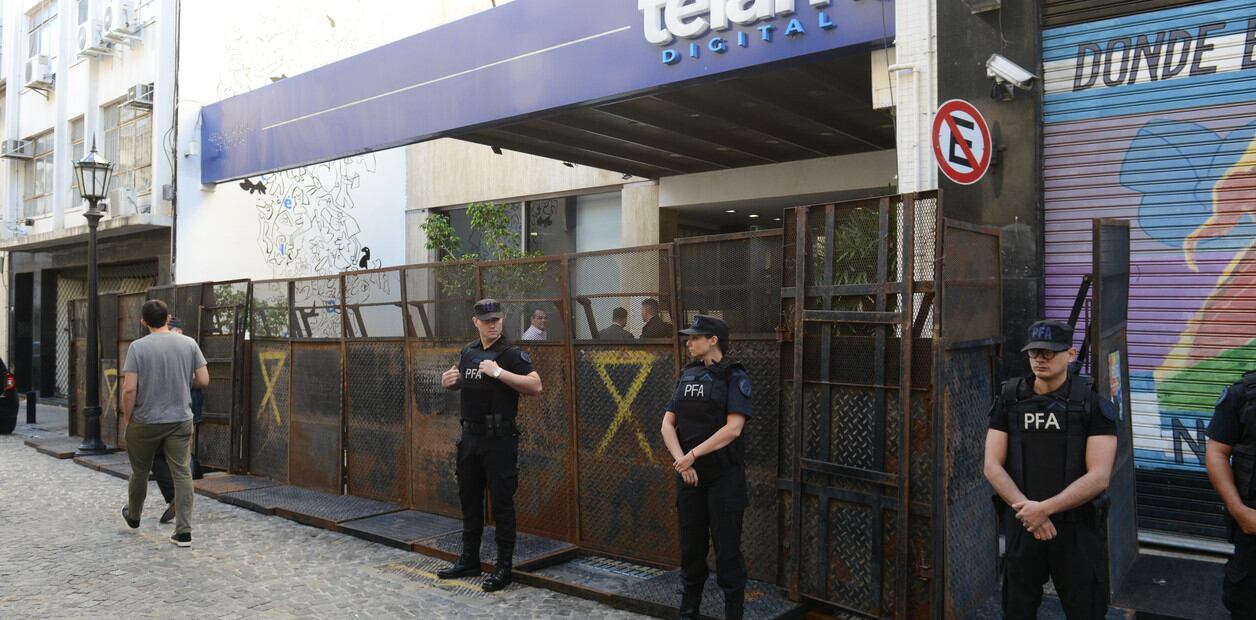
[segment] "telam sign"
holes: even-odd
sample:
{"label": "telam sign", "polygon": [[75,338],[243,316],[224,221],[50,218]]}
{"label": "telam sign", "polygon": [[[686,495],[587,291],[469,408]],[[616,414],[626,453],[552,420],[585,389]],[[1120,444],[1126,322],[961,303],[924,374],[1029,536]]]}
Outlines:
{"label": "telam sign", "polygon": [[[737,26],[758,28],[759,33],[753,37],[747,31],[738,31],[727,36],[713,36],[704,45],[692,41],[688,46],[688,57],[699,58],[703,47],[715,54],[725,54],[732,46],[749,47],[753,38],[769,43],[780,26],[772,23],[760,24],[781,16],[790,18],[783,28],[783,34],[788,38],[807,34],[807,25],[797,16],[797,0],[638,0],[638,9],[642,12],[644,21],[643,34],[649,43],[660,46],[669,46],[678,39],[698,39],[712,31],[723,33]],[[815,26],[822,30],[832,30],[837,26],[826,11],[817,11]],[[670,66],[682,60],[682,51],[670,48],[662,51],[662,62]],[[811,7],[819,9],[830,6],[832,0],[808,0]]]}

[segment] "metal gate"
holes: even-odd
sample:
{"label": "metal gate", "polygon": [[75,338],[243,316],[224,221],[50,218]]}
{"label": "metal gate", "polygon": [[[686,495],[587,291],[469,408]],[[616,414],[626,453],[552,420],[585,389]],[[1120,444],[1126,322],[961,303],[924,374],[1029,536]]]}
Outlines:
{"label": "metal gate", "polygon": [[[197,457],[202,466],[223,470],[237,471],[240,465],[238,439],[234,429],[239,423],[242,404],[239,389],[243,382],[243,337],[248,290],[247,281],[196,285],[204,295],[197,304],[196,323],[187,325],[189,335],[195,334],[205,357],[211,381],[206,389],[201,421],[197,431]],[[191,294],[180,291],[180,300]],[[186,304],[187,312],[190,317],[191,305]]]}
{"label": "metal gate", "polygon": [[[998,342],[1000,270],[998,232],[942,219],[936,192],[788,210],[786,218],[783,315],[791,326],[782,350],[782,474],[780,502],[783,582],[794,596],[820,601],[848,613],[875,618],[961,617],[994,589],[995,536],[993,507],[979,467],[985,415],[994,392],[991,360]],[[945,286],[954,286],[957,299],[984,294],[984,307],[972,310],[947,299]],[[948,536],[951,522],[963,525],[963,536]],[[947,235],[946,252],[935,251]]]}
{"label": "metal gate", "polygon": [[[115,418],[117,418],[117,448],[126,449],[125,434],[126,426],[121,416],[116,414],[120,411],[123,372],[130,344],[147,334],[147,330],[141,322],[141,310],[147,298],[146,293],[130,293],[117,296],[117,317],[116,340],[117,359],[116,364],[112,369],[112,379],[103,385],[107,388],[110,405],[115,408]],[[101,339],[105,346],[110,346],[109,341]],[[110,376],[110,371],[106,371],[106,376]]]}
{"label": "metal gate", "polygon": [[1137,536],[1132,424],[1130,417],[1130,401],[1127,335],[1127,316],[1130,270],[1129,255],[1130,233],[1129,221],[1096,218],[1093,223],[1093,279],[1092,314],[1088,328],[1092,354],[1090,367],[1101,395],[1116,404],[1120,413],[1118,421],[1118,449],[1108,492],[1110,503],[1107,532],[1107,559],[1110,591],[1113,596],[1118,592],[1137,555]]}
{"label": "metal gate", "polygon": [[283,482],[289,482],[289,432],[291,381],[290,361],[291,353],[289,322],[291,314],[291,282],[286,280],[251,282],[249,320],[251,339],[249,370],[249,415],[244,426],[247,439],[247,457],[245,463],[248,472]]}

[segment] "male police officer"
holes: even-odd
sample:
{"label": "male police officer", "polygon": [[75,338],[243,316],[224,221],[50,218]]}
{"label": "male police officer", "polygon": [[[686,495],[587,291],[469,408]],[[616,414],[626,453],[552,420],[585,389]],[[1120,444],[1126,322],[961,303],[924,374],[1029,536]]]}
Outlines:
{"label": "male police officer", "polygon": [[1207,431],[1206,466],[1211,481],[1224,503],[1228,516],[1231,540],[1234,544],[1234,556],[1226,563],[1223,585],[1223,602],[1234,618],[1256,618],[1256,473],[1256,371],[1251,371],[1221,393]]}
{"label": "male police officer", "polygon": [[1013,510],[1002,510],[1007,543],[1004,564],[1003,602],[1005,619],[1035,618],[1045,582],[1051,577],[1069,620],[1103,618],[1106,611],[1106,572],[1102,567],[1101,495],[1107,488],[1117,446],[1115,408],[1096,394],[1090,380],[1067,371],[1078,353],[1072,347],[1073,329],[1058,321],[1040,321],[1032,325],[1027,351],[1033,375],[1006,381],[992,407],[985,449],[985,475],[999,496]]}
{"label": "male police officer", "polygon": [[475,304],[473,322],[479,333],[479,339],[463,348],[459,363],[442,374],[441,383],[446,390],[460,389],[462,436],[457,445],[457,473],[463,520],[463,551],[453,567],[437,573],[441,579],[480,575],[480,549],[484,520],[484,495],[486,487],[491,494],[493,514],[496,525],[497,562],[495,570],[482,586],[485,591],[498,591],[512,582],[512,559],[515,543],[515,515],[513,497],[517,487],[518,431],[515,423],[519,394],[536,395],[542,391],[542,383],[527,353],[508,343],[502,334],[502,308],[494,299],[482,299]]}

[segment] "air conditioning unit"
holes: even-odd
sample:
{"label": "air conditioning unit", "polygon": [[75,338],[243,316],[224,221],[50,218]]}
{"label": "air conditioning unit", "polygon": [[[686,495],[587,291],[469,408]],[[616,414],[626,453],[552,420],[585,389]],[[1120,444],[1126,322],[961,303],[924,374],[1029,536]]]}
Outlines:
{"label": "air conditioning unit", "polygon": [[35,55],[28,59],[25,65],[24,78],[24,84],[27,88],[42,89],[47,89],[52,88],[54,78],[49,57],[44,55]]}
{"label": "air conditioning unit", "polygon": [[138,202],[135,191],[129,187],[117,187],[109,191],[107,198],[108,212],[114,216],[122,216],[136,214],[138,211]]}
{"label": "air conditioning unit", "polygon": [[129,0],[109,0],[103,14],[103,35],[106,40],[116,43],[130,43],[137,40],[136,34],[139,30],[139,24],[135,15],[133,2]]}
{"label": "air conditioning unit", "polygon": [[145,84],[138,84],[129,88],[127,96],[122,105],[127,107],[145,110],[151,110],[153,107],[153,94],[154,86],[152,82]]}
{"label": "air conditioning unit", "polygon": [[79,56],[104,56],[110,53],[111,44],[103,36],[103,28],[101,23],[95,20],[91,20],[78,26],[77,37],[77,50]]}
{"label": "air conditioning unit", "polygon": [[3,140],[0,156],[5,158],[26,159],[31,159],[33,156],[33,146],[30,140],[11,139],[13,140]]}

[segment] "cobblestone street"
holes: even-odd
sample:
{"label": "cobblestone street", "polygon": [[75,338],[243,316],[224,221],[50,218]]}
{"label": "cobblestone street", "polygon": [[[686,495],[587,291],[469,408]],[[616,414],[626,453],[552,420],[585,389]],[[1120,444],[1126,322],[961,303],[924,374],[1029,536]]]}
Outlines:
{"label": "cobblestone street", "polygon": [[275,517],[264,516],[197,495],[195,502],[192,549],[180,549],[168,542],[174,526],[157,524],[163,501],[152,482],[139,530],[128,529],[119,514],[126,494],[126,482],[67,460],[55,460],[23,445],[21,435],[0,436],[0,522],[5,540],[0,549],[0,618],[364,618],[623,618],[640,617],[592,602],[518,584],[493,596],[457,583],[436,585],[430,573],[435,560]]}

